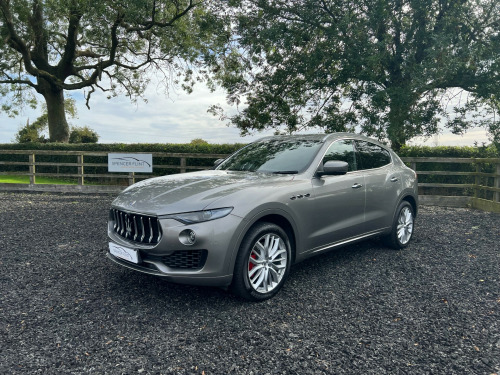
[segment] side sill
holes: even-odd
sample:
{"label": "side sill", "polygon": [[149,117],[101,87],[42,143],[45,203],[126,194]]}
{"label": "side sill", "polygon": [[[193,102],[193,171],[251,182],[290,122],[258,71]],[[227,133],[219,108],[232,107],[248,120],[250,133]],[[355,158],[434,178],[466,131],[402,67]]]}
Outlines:
{"label": "side sill", "polygon": [[332,243],[325,246],[310,250],[302,254],[301,259],[304,259],[315,255],[335,248],[340,247],[369,238],[379,236],[387,232],[388,228],[381,229],[371,232],[344,240]]}

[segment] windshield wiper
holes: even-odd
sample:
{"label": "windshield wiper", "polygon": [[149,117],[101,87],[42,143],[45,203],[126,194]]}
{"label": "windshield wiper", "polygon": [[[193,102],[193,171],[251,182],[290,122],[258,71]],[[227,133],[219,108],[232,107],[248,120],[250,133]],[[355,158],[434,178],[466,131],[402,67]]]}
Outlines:
{"label": "windshield wiper", "polygon": [[290,170],[288,171],[277,171],[271,172],[274,174],[298,174],[298,171],[296,170]]}

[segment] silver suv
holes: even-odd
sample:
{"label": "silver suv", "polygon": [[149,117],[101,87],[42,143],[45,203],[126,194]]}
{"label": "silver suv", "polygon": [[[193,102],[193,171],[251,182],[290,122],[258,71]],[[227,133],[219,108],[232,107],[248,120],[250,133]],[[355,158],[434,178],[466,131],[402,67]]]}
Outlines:
{"label": "silver suv", "polygon": [[116,263],[141,272],[161,276],[173,282],[228,287],[239,296],[251,300],[263,300],[273,297],[284,284],[292,264],[337,247],[375,236],[383,237],[388,245],[397,249],[407,246],[412,236],[418,204],[416,173],[407,167],[392,150],[372,139],[350,133],[335,133],[328,135],[306,135],[267,137],[244,147],[226,159],[218,161],[213,170],[151,178],[128,187],[113,201],[109,216],[108,233],[110,239],[108,257]]}

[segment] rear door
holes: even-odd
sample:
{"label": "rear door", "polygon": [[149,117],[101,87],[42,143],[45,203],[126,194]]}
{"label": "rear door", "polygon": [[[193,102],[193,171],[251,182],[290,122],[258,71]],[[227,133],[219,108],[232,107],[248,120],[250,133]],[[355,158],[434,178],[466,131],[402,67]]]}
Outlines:
{"label": "rear door", "polygon": [[359,162],[359,168],[362,169],[365,179],[366,193],[365,216],[365,231],[370,232],[380,230],[391,226],[395,207],[398,201],[399,193],[401,189],[401,178],[399,169],[395,167],[389,151],[380,146],[370,142],[355,140],[356,150]]}

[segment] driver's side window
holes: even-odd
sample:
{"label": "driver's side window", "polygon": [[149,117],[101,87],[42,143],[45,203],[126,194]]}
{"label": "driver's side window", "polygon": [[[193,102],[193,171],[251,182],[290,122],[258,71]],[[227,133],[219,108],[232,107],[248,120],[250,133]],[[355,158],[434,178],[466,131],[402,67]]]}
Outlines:
{"label": "driver's side window", "polygon": [[327,162],[327,161],[336,160],[347,162],[349,167],[348,170],[349,172],[357,170],[357,166],[354,148],[352,140],[340,140],[336,141],[330,146],[323,159],[323,164]]}

